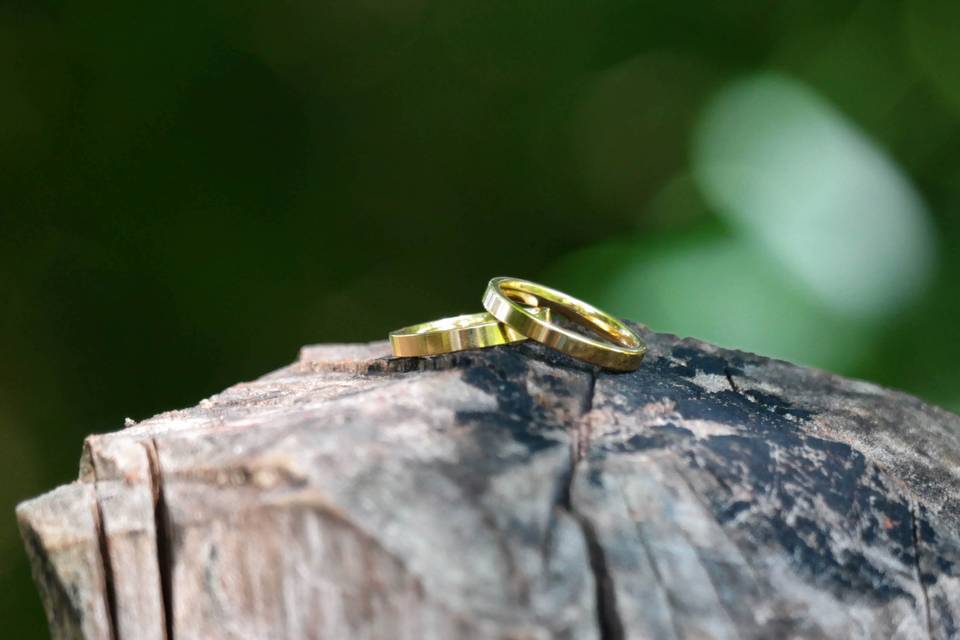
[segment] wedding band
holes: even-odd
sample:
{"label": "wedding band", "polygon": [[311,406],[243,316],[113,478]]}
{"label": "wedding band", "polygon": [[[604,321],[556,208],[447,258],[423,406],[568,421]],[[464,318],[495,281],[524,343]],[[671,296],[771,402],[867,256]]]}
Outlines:
{"label": "wedding band", "polygon": [[[630,327],[616,318],[586,303],[559,291],[522,279],[499,277],[491,280],[483,297],[483,306],[497,320],[518,333],[577,359],[609,369],[621,371],[631,371],[638,368],[646,352],[646,344]],[[548,308],[606,339],[594,339],[554,323],[551,318],[539,317],[514,299],[522,296],[535,297],[537,308]]]}
{"label": "wedding band", "polygon": [[[472,349],[496,346],[526,340],[525,336],[504,325],[486,311],[452,317],[414,325],[393,331],[389,335],[393,355],[399,357],[427,356]],[[531,316],[549,319],[549,309],[531,309]]]}

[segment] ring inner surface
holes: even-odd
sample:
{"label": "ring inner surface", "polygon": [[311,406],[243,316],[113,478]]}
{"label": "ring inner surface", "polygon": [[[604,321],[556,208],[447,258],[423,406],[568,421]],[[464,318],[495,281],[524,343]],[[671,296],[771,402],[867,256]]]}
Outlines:
{"label": "ring inner surface", "polygon": [[[640,344],[636,336],[617,319],[571,296],[530,283],[510,280],[501,283],[502,294],[515,299],[520,293],[535,296],[539,306],[546,307],[558,313],[577,327],[588,330],[592,335],[610,340],[620,346],[630,349],[638,348]],[[562,329],[573,330],[554,320],[550,324]]]}

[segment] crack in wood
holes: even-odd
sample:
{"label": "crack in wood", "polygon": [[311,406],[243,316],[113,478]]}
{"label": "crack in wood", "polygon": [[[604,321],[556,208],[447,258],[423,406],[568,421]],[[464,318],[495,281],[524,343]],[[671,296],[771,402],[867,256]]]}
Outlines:
{"label": "crack in wood", "polygon": [[94,501],[93,510],[93,520],[98,546],[105,590],[106,609],[108,616],[110,638],[118,640],[118,621],[116,591],[112,564],[109,552],[108,538],[104,528],[104,520],[101,502],[101,497],[97,494]]}
{"label": "crack in wood", "polygon": [[156,441],[153,437],[142,442],[146,451],[149,466],[151,487],[154,503],[154,524],[157,553],[157,560],[160,582],[166,639],[174,640],[174,627],[172,581],[173,559],[170,536],[169,519],[163,489],[163,481]]}
{"label": "crack in wood", "polygon": [[928,639],[932,640],[933,636],[933,632],[931,614],[931,608],[927,588],[923,580],[920,563],[920,550],[918,528],[915,506],[912,500],[909,503],[909,511],[911,519],[911,531],[914,556],[914,566],[916,574],[916,578],[920,588],[923,600],[926,626]]}
{"label": "crack in wood", "polygon": [[595,528],[591,520],[571,506],[570,513],[579,525],[586,544],[591,572],[594,576],[596,605],[600,640],[623,640],[626,636],[617,607],[616,594],[611,572],[609,568],[605,552]]}
{"label": "crack in wood", "polygon": [[574,505],[572,494],[577,470],[589,447],[592,427],[591,415],[597,380],[597,371],[592,369],[579,418],[570,426],[570,448],[569,463],[558,476],[556,489],[553,494],[549,520],[543,546],[544,564],[549,569],[549,558],[557,523],[556,513],[558,509],[566,513],[576,522],[583,538],[590,570],[593,577],[595,589],[595,607],[599,637],[603,640],[622,640],[625,636],[623,624],[617,608],[615,587],[604,549],[593,522]]}
{"label": "crack in wood", "polygon": [[571,463],[565,488],[561,495],[561,505],[573,518],[578,524],[586,546],[590,568],[594,579],[596,610],[599,635],[602,640],[623,640],[625,633],[622,620],[618,611],[615,588],[605,551],[593,522],[583,513],[577,509],[572,498],[572,485],[576,476],[577,469],[588,449],[592,432],[592,412],[598,375],[596,370],[592,370],[580,420],[574,424],[571,440]]}
{"label": "crack in wood", "polygon": [[724,367],[724,373],[727,381],[732,391],[737,394],[742,396],[743,395],[740,390],[733,377],[730,367]]}

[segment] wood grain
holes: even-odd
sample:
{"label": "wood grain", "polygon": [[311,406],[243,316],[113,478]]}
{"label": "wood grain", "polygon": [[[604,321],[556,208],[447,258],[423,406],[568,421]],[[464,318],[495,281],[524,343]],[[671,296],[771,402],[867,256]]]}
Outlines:
{"label": "wood grain", "polygon": [[308,346],[291,366],[223,392],[189,409],[170,412],[84,442],[79,481],[19,505],[18,519],[55,638],[788,638],[954,638],[960,617],[960,417],[898,392],[820,371],[641,329],[652,349],[640,370],[625,375],[598,371],[531,343],[422,359],[392,359],[384,344]]}

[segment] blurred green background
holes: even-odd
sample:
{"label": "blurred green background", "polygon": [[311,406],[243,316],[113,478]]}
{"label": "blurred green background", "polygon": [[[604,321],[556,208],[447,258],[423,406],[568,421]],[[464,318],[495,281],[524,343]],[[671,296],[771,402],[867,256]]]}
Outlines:
{"label": "blurred green background", "polygon": [[0,605],[9,637],[45,637],[46,628],[13,519],[14,503],[74,479],[83,436],[197,400],[291,361],[302,343],[379,340],[397,326],[476,309],[487,278],[505,274],[541,279],[654,328],[782,357],[899,387],[954,410],[960,409],[960,286],[960,3],[944,1],[631,2],[364,0],[349,2],[31,2],[0,4],[0,510]]}

